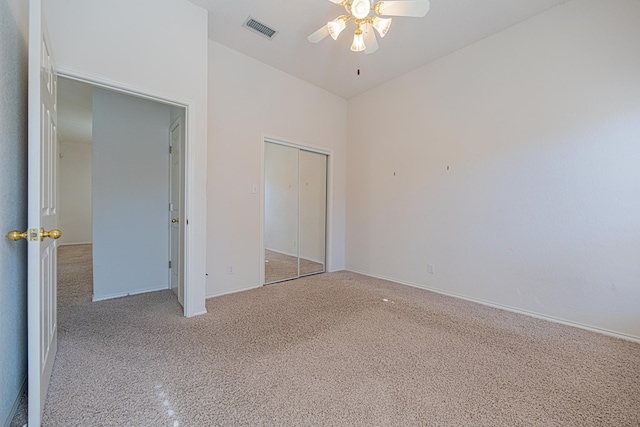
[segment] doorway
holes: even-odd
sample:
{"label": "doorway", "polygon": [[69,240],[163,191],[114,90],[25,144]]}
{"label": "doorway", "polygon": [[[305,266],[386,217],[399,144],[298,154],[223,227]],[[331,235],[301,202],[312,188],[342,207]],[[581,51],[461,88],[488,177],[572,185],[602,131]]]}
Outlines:
{"label": "doorway", "polygon": [[265,140],[264,145],[264,272],[263,283],[270,284],[314,274],[326,272],[327,208],[327,178],[328,154],[319,151],[274,140]]}
{"label": "doorway", "polygon": [[[93,301],[173,288],[181,304],[184,304],[184,257],[185,248],[183,223],[173,224],[171,220],[185,217],[185,178],[186,168],[184,164],[186,108],[74,79],[60,78],[59,90],[60,172],[59,186],[60,202],[60,226],[64,231],[62,244],[92,244],[94,282]],[[80,101],[71,95],[79,89],[86,96]],[[73,182],[83,185],[68,186]],[[170,205],[172,197],[178,198]]]}

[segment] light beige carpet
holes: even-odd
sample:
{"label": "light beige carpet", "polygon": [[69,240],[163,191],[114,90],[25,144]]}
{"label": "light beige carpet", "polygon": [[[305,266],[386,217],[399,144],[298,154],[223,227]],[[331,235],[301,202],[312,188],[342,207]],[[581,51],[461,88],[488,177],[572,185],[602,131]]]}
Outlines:
{"label": "light beige carpet", "polygon": [[[269,250],[265,250],[265,283],[268,283],[285,280],[298,276],[298,258],[296,257]],[[300,258],[300,275],[306,275],[324,271],[323,264],[310,260],[304,258]]]}
{"label": "light beige carpet", "polygon": [[87,248],[67,247],[60,249],[59,349],[44,415],[44,426],[640,426],[640,345],[467,302],[347,272],[324,274],[207,300],[208,315],[185,320],[173,293],[166,291],[91,304],[90,261]]}

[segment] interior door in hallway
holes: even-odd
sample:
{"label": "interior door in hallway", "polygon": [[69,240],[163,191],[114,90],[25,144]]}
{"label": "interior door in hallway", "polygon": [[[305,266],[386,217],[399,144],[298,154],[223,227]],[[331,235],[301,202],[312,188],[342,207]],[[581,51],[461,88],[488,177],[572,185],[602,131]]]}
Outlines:
{"label": "interior door in hallway", "polygon": [[182,178],[183,174],[182,161],[183,144],[182,133],[182,121],[180,117],[171,125],[170,132],[170,206],[170,234],[169,238],[170,246],[170,287],[176,294],[180,303],[184,306],[184,289],[182,276],[183,268],[183,259],[182,255],[184,247],[182,236],[183,220],[181,215],[183,203]]}

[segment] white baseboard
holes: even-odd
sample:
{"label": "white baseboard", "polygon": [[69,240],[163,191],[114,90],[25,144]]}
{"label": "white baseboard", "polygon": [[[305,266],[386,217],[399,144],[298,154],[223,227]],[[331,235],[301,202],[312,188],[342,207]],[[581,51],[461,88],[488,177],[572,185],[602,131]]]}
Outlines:
{"label": "white baseboard", "polygon": [[412,287],[476,303],[535,318],[587,330],[598,333],[633,342],[640,343],[640,337],[638,337],[610,330],[563,319],[547,315],[521,309],[484,300],[457,294],[422,285],[373,274],[353,269],[345,269],[348,271],[376,278],[393,282]]}
{"label": "white baseboard", "polygon": [[125,292],[113,294],[97,297],[94,295],[92,299],[93,302],[97,302],[111,299],[124,297],[159,291],[165,290],[169,289],[166,287],[159,288],[152,288],[140,290],[136,290],[131,292]]}
{"label": "white baseboard", "polygon": [[27,387],[27,378],[25,375],[22,385],[14,402],[7,416],[2,425],[5,427],[9,427],[17,410],[20,403],[21,399],[25,392]]}
{"label": "white baseboard", "polygon": [[235,290],[227,291],[219,293],[211,294],[205,296],[206,299],[208,299],[225,295],[246,291],[259,288],[263,286],[264,285],[256,285],[252,286]]}

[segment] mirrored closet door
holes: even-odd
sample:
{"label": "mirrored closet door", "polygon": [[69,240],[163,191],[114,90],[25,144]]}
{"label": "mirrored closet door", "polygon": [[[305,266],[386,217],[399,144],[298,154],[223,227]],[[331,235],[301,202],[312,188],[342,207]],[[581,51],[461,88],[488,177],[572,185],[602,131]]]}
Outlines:
{"label": "mirrored closet door", "polygon": [[326,243],[327,155],[288,145],[265,141],[265,201],[264,214],[265,270],[264,284],[273,283],[296,278],[325,271]]}

